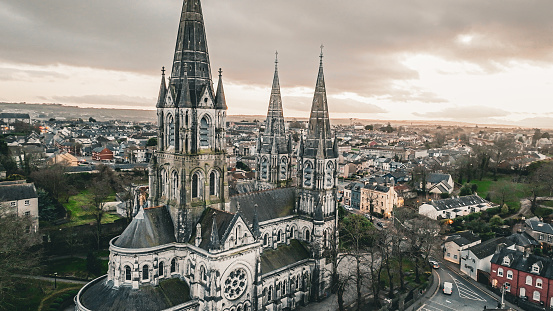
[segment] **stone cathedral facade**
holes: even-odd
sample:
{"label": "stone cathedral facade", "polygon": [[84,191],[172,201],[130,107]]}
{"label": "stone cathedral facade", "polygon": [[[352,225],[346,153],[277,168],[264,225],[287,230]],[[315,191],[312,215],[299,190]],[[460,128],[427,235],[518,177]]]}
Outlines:
{"label": "stone cathedral facade", "polygon": [[337,216],[335,183],[338,153],[335,137],[331,134],[323,70],[322,52],[308,129],[298,147],[297,187],[290,187],[292,142],[285,132],[278,74],[276,66],[265,129],[258,141],[258,180],[281,186],[270,190],[246,193],[229,197],[225,163],[225,122],[227,108],[220,69],[216,90],[213,84],[200,0],[184,0],[171,73],[167,79],[163,70],[157,106],[158,124],[158,147],[150,166],[150,196],[147,204],[139,209],[135,217],[122,234],[111,241],[108,273],[84,286],[75,299],[77,310],[207,310],[238,311],[265,310],[294,310],[300,305],[325,298],[329,294],[333,264],[327,259],[330,243],[335,242]]}

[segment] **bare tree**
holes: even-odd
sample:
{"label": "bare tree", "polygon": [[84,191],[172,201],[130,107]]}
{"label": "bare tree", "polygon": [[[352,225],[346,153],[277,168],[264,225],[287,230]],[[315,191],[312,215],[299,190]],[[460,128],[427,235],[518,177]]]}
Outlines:
{"label": "bare tree", "polygon": [[512,182],[504,180],[501,180],[496,183],[490,187],[490,192],[492,192],[494,196],[496,196],[500,201],[500,206],[504,205],[506,201],[508,201],[512,200],[515,196],[516,190],[517,192],[516,184]]}
{"label": "bare tree", "polygon": [[106,198],[108,197],[111,191],[110,187],[106,182],[102,180],[98,179],[94,180],[90,189],[90,192],[92,196],[92,201],[90,205],[86,207],[95,220],[96,231],[95,232],[96,236],[97,248],[99,251],[100,247],[101,234],[102,228],[101,223],[104,216],[106,212],[104,207]]}
{"label": "bare tree", "polygon": [[17,278],[15,274],[21,273],[28,274],[32,274],[38,269],[40,256],[39,249],[37,245],[39,241],[39,235],[31,229],[33,221],[30,216],[19,217],[16,212],[10,206],[0,203],[0,268],[0,305],[0,309],[13,310],[15,306],[9,304],[7,301],[13,294],[16,290],[15,285]]}

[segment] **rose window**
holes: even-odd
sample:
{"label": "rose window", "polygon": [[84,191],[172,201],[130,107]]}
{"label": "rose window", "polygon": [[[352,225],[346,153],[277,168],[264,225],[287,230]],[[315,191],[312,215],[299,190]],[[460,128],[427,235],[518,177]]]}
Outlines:
{"label": "rose window", "polygon": [[224,292],[226,296],[229,300],[233,300],[239,298],[244,292],[247,286],[247,278],[245,270],[240,267],[229,274],[227,278],[224,283]]}

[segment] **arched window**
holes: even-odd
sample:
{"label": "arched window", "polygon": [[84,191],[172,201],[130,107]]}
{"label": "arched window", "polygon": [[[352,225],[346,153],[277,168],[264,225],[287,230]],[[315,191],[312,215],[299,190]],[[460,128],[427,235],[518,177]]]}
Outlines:
{"label": "arched window", "polygon": [[273,295],[272,297],[273,291],[273,287],[271,286],[269,286],[268,295],[268,299],[270,302],[273,298],[272,299]]}
{"label": "arched window", "polygon": [[504,273],[504,270],[502,268],[498,268],[497,273],[498,276],[502,277]]}
{"label": "arched window", "polygon": [[281,242],[281,239],[282,231],[279,230],[277,236],[277,242]]}
{"label": "arched window", "polygon": [[536,282],[536,287],[541,289],[543,285],[543,283],[542,279],[537,279]]}
{"label": "arched window", "polygon": [[538,291],[534,291],[533,294],[533,300],[536,301],[540,301],[540,292]]}
{"label": "arched window", "polygon": [[158,275],[160,276],[164,276],[164,263],[162,260],[159,264],[159,265],[158,269],[159,267]]}
{"label": "arched window", "polygon": [[125,280],[127,281],[131,281],[132,276],[131,272],[131,268],[129,266],[125,266]]}
{"label": "arched window", "polygon": [[162,197],[163,196],[167,196],[168,194],[168,183],[169,179],[168,176],[168,172],[164,169],[162,169],[161,174],[161,186],[160,188]]}
{"label": "arched window", "polygon": [[239,226],[237,226],[235,230],[235,235],[236,237],[235,241],[235,245],[239,244],[238,243],[238,241],[241,237],[241,227]]}
{"label": "arched window", "polygon": [[175,126],[174,119],[172,115],[168,115],[167,122],[167,126],[168,136],[167,134],[168,140],[167,145],[170,146],[174,146],[175,144]]}
{"label": "arched window", "polygon": [[521,287],[520,290],[520,297],[525,297],[526,295],[526,289],[523,287]]}
{"label": "arched window", "polygon": [[207,116],[205,116],[201,119],[200,124],[200,147],[209,147],[209,122]]}
{"label": "arched window", "polygon": [[291,227],[290,232],[290,237],[291,239],[295,239],[295,228],[293,227]]}
{"label": "arched window", "polygon": [[142,271],[142,279],[144,280],[148,280],[149,278],[149,267],[146,265],[144,265]]}
{"label": "arched window", "polygon": [[198,173],[194,173],[192,177],[192,198],[198,198],[199,196],[199,177]]}
{"label": "arched window", "polygon": [[507,272],[507,279],[512,280],[513,278],[513,271],[509,270]]}
{"label": "arched window", "polygon": [[178,183],[179,178],[177,172],[173,172],[171,180],[171,194],[170,199],[176,199],[178,196]]}
{"label": "arched window", "polygon": [[532,285],[532,278],[529,274],[526,278],[526,284],[528,285]]}
{"label": "arched window", "polygon": [[207,277],[205,268],[206,267],[202,266],[200,268],[200,276],[201,280],[205,282],[206,280],[207,282]]}
{"label": "arched window", "polygon": [[306,162],[304,166],[304,185],[307,186],[311,186],[312,184],[312,176],[313,168],[311,162]]}
{"label": "arched window", "polygon": [[189,124],[189,113],[190,112],[186,111],[185,122],[186,127],[188,128]]}
{"label": "arched window", "polygon": [[210,195],[216,195],[217,187],[217,175],[215,171],[212,171],[210,174],[210,178],[209,187]]}
{"label": "arched window", "polygon": [[309,230],[306,230],[305,235],[305,239],[306,241],[310,241],[310,234]]}
{"label": "arched window", "polygon": [[288,178],[287,173],[288,161],[287,157],[283,157],[281,158],[280,169],[280,178],[281,180],[285,180]]}
{"label": "arched window", "polygon": [[267,246],[268,244],[268,234],[265,234],[264,237],[264,246]]}
{"label": "arched window", "polygon": [[323,235],[323,245],[326,246],[327,246],[327,232],[328,231],[324,230]]}
{"label": "arched window", "polygon": [[263,179],[267,179],[268,177],[268,159],[265,157],[263,157],[261,161],[261,178]]}
{"label": "arched window", "polygon": [[176,260],[174,257],[171,261],[170,272],[172,273],[176,272]]}
{"label": "arched window", "polygon": [[287,283],[285,279],[283,282],[282,292],[282,296],[286,295],[286,287]]}
{"label": "arched window", "polygon": [[326,168],[325,176],[325,180],[327,187],[332,187],[334,182],[334,166],[333,162],[328,162]]}

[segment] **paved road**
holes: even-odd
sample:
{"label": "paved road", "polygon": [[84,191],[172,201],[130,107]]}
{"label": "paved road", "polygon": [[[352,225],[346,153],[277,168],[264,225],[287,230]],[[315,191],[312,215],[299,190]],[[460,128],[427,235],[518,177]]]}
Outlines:
{"label": "paved road", "polygon": [[[417,310],[420,311],[483,311],[485,306],[489,309],[497,307],[497,300],[481,290],[463,278],[459,276],[449,269],[446,265],[442,265],[438,270],[439,279],[440,285],[436,293]],[[444,294],[442,290],[444,282],[451,282],[453,285],[453,291],[451,295]]]}

